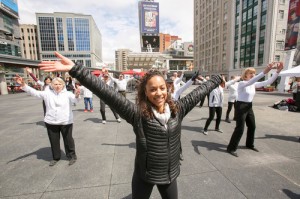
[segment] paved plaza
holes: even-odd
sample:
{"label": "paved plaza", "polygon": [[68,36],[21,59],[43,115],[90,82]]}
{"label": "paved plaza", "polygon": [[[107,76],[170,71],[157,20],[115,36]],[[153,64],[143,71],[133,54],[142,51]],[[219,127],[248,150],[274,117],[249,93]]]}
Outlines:
{"label": "paved plaza", "polygon": [[[52,159],[50,145],[43,119],[42,101],[23,93],[0,96],[0,198],[13,199],[131,199],[131,180],[133,171],[135,152],[135,137],[131,126],[123,120],[120,124],[115,120],[109,108],[106,108],[107,122],[104,126],[101,121],[99,98],[93,97],[94,113],[84,113],[83,99],[74,108],[74,126],[73,131],[78,159],[74,165],[69,166],[64,151],[63,143],[61,138],[62,160],[53,167],[49,167],[49,161]],[[224,133],[214,131],[215,120],[211,123],[207,136],[201,133],[208,115],[207,100],[202,108],[195,107],[185,118],[182,124],[182,141],[184,160],[181,167],[181,173],[178,179],[179,199],[188,199],[293,199],[300,198],[300,144],[297,139],[300,134],[300,113],[276,110],[270,107],[275,102],[289,97],[288,94],[258,92],[254,100],[254,109],[256,117],[256,136],[255,145],[260,151],[259,153],[245,148],[245,132],[238,150],[239,158],[227,154],[226,149],[235,126],[235,122],[229,123],[224,122],[225,114],[227,107],[227,92],[225,92],[225,100],[222,121],[220,126]],[[156,186],[150,198],[160,199]],[[127,98],[134,100],[134,94],[130,93]],[[193,85],[189,90],[194,89]]]}

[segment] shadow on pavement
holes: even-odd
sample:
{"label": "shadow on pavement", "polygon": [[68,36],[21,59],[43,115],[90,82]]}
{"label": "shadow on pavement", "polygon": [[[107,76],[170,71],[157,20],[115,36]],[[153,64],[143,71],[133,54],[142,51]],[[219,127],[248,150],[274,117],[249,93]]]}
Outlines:
{"label": "shadow on pavement", "polygon": [[103,143],[102,145],[118,146],[129,146],[127,147],[136,149],[136,143],[134,142],[127,144],[113,144]]}
{"label": "shadow on pavement", "polygon": [[20,125],[34,124],[38,125],[39,126],[44,126],[45,128],[45,122],[43,121],[37,121],[39,122],[25,123],[21,123]]}
{"label": "shadow on pavement", "polygon": [[[44,147],[46,148],[41,148],[38,150],[34,152],[23,155],[16,158],[7,162],[7,164],[11,163],[12,162],[20,160],[33,155],[36,155],[37,159],[41,159],[47,161],[48,161],[52,160],[52,156],[51,147]],[[63,158],[65,153],[62,151],[61,151],[62,155],[61,155]]]}
{"label": "shadow on pavement", "polygon": [[185,126],[183,125],[181,126],[182,130],[194,131],[200,133],[202,133],[203,128],[201,127],[189,126]]}
{"label": "shadow on pavement", "polygon": [[294,136],[288,136],[280,135],[276,135],[266,134],[265,137],[257,137],[254,139],[278,139],[282,140],[295,142],[299,142],[299,138]]}
{"label": "shadow on pavement", "polygon": [[197,147],[204,147],[208,149],[210,151],[212,151],[213,150],[227,153],[226,149],[227,147],[227,145],[225,145],[217,143],[204,141],[193,140],[191,141],[193,148],[194,146],[194,151],[198,154],[200,154],[199,148]]}
{"label": "shadow on pavement", "polygon": [[300,194],[295,193],[287,189],[283,189],[282,191],[291,199],[299,199],[300,198]]}

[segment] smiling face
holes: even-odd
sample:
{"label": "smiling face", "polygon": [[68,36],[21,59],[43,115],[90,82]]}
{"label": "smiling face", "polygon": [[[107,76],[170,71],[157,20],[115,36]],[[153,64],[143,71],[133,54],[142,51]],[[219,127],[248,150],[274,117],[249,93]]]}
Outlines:
{"label": "smiling face", "polygon": [[124,76],[123,78],[123,75],[120,75],[119,78],[119,80],[123,80]]}
{"label": "smiling face", "polygon": [[164,111],[164,106],[167,99],[167,88],[165,80],[160,76],[153,76],[153,77],[149,79],[146,85],[146,88],[145,93],[148,99],[154,106],[159,113],[163,113]]}
{"label": "smiling face", "polygon": [[57,78],[56,78],[52,81],[51,85],[54,91],[56,91],[56,93],[60,93],[63,89],[65,85],[62,79],[61,81]]}
{"label": "smiling face", "polygon": [[249,72],[245,73],[245,78],[243,79],[247,81],[251,79],[255,76],[255,72],[253,71],[247,71]]}

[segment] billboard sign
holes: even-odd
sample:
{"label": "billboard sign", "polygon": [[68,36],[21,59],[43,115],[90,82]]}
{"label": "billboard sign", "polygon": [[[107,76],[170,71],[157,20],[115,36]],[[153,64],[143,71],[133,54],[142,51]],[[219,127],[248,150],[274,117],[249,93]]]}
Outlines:
{"label": "billboard sign", "polygon": [[159,45],[160,47],[159,40],[159,36],[147,36],[143,35],[142,38],[142,52],[159,52]]}
{"label": "billboard sign", "polygon": [[288,19],[287,30],[285,42],[285,50],[295,49],[297,45],[298,36],[300,23],[300,0],[290,0],[289,10]]}
{"label": "billboard sign", "polygon": [[17,1],[15,0],[0,0],[0,9],[1,9],[10,14],[16,16],[14,17],[18,17],[18,8]]}
{"label": "billboard sign", "polygon": [[194,47],[192,42],[184,42],[183,46],[184,50],[184,56],[193,56],[194,54]]}
{"label": "billboard sign", "polygon": [[159,32],[159,3],[155,2],[140,2],[141,8],[140,6],[141,12],[141,33],[149,33],[158,34]]}

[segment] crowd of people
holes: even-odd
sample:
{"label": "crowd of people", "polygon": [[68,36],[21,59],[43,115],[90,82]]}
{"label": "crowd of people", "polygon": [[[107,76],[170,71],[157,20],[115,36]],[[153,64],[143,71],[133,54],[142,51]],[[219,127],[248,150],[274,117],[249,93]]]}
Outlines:
{"label": "crowd of people", "polygon": [[[220,127],[224,97],[224,87],[229,88],[228,107],[225,121],[231,124],[230,113],[234,107],[234,118],[236,125],[226,151],[233,156],[238,157],[237,149],[246,124],[248,128],[247,130],[246,147],[255,151],[260,151],[254,146],[255,127],[255,120],[252,103],[255,93],[255,88],[270,84],[275,80],[283,67],[283,63],[271,63],[257,76],[254,68],[247,68],[241,76],[233,76],[230,81],[226,82],[225,77],[220,75],[208,77],[202,77],[197,71],[189,81],[183,82],[183,74],[174,73],[172,77],[168,78],[157,69],[150,70],[139,80],[135,103],[126,98],[126,86],[129,80],[120,75],[117,79],[110,75],[107,70],[103,70],[101,78],[91,74],[89,70],[78,63],[76,63],[56,52],[58,61],[42,61],[39,65],[41,70],[48,72],[68,72],[71,77],[66,82],[59,78],[55,78],[47,84],[49,88],[38,91],[27,86],[19,75],[15,81],[22,85],[23,90],[31,95],[43,99],[45,103],[45,122],[52,151],[53,160],[49,163],[52,167],[60,160],[59,133],[63,135],[66,154],[70,161],[69,165],[74,164],[77,159],[74,140],[72,136],[73,119],[72,106],[79,101],[82,90],[87,89],[92,95],[84,95],[85,111],[93,111],[92,98],[93,94],[100,98],[100,111],[102,118],[102,123],[106,124],[105,105],[109,106],[117,121],[121,123],[121,118],[131,125],[136,138],[136,155],[132,180],[132,198],[149,198],[155,185],[163,198],[178,198],[177,179],[180,173],[180,161],[183,160],[181,142],[181,124],[185,116],[198,104],[202,107],[206,96],[208,99],[209,115],[203,130],[203,134],[208,135],[208,127],[217,114],[215,128],[217,132],[223,133]],[[269,80],[257,82],[272,69],[277,70]],[[180,96],[188,87],[197,82],[198,86],[185,96]],[[72,77],[80,83],[80,87],[73,85],[73,90],[68,91],[67,84],[72,84]],[[58,111],[64,111],[69,114],[58,114]],[[116,83],[117,90],[114,89],[113,83]]]}

